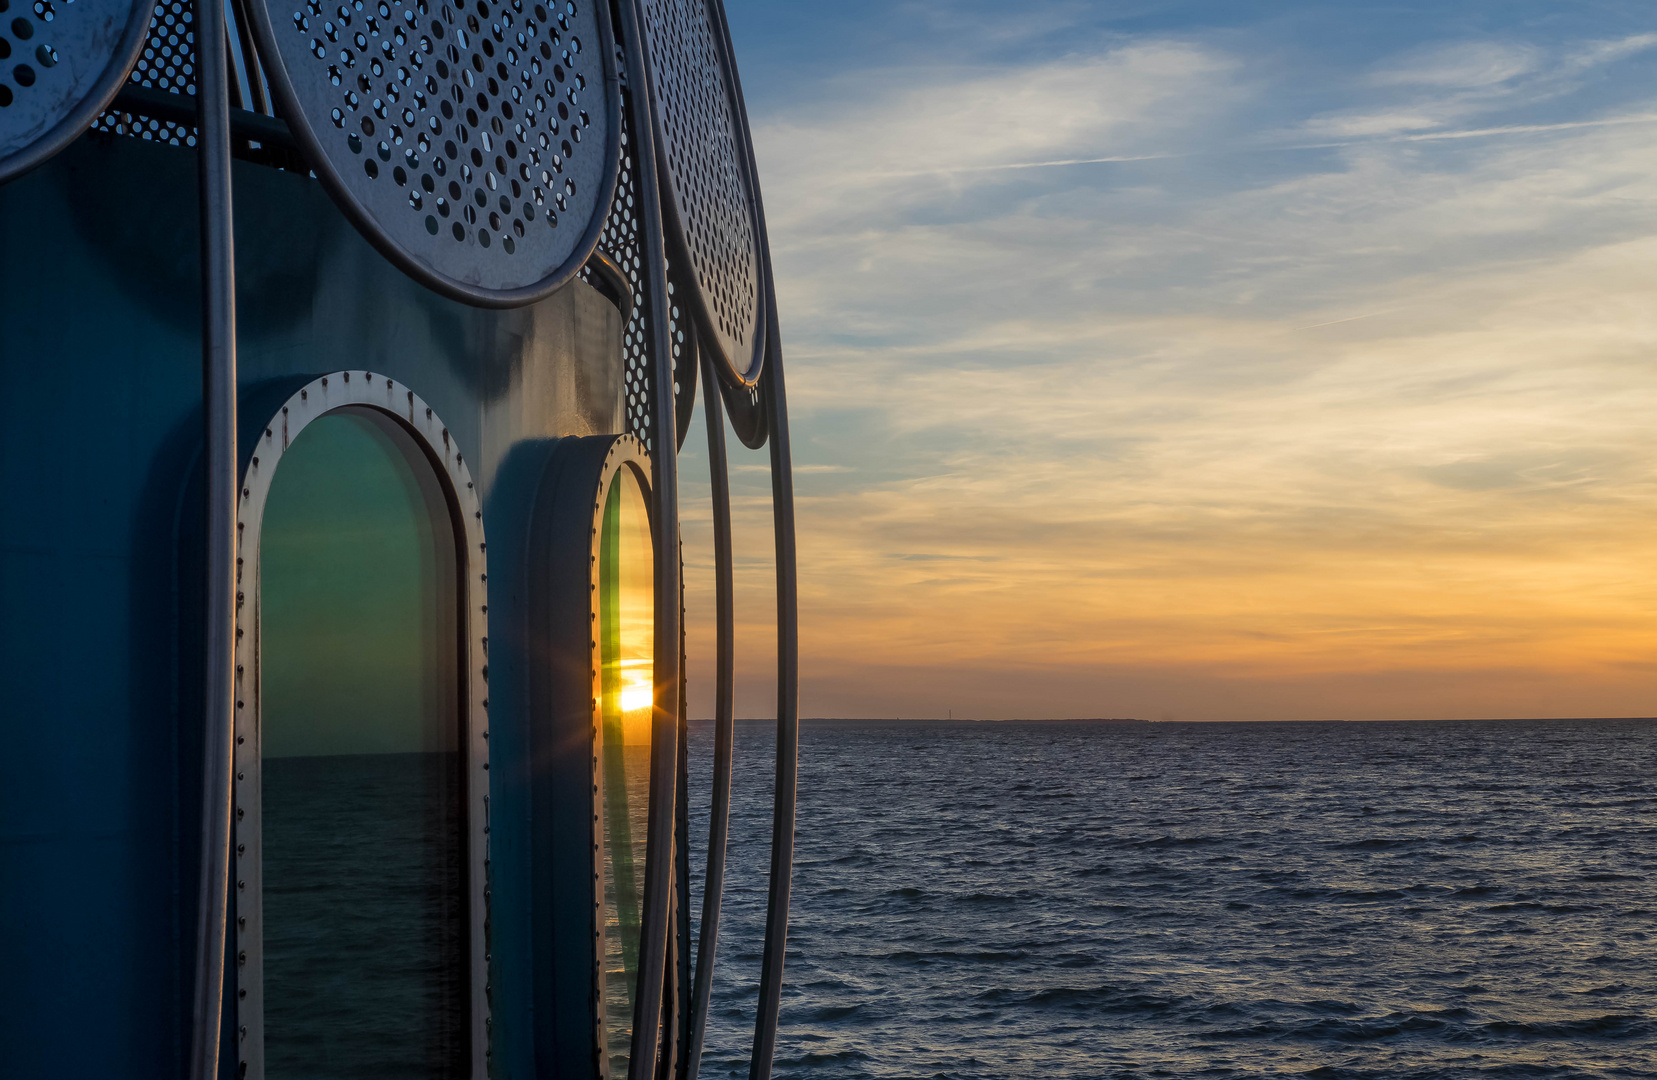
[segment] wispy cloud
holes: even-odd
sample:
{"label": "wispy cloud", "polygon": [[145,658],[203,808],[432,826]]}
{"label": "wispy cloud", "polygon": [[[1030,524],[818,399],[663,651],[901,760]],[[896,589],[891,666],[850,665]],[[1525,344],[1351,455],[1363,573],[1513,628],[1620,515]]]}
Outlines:
{"label": "wispy cloud", "polygon": [[[1610,41],[1596,41],[1548,47],[1521,42],[1469,41],[1424,46],[1387,62],[1358,81],[1379,91],[1380,108],[1362,106],[1309,118],[1301,129],[1314,136],[1352,137],[1424,132],[1503,110],[1531,106],[1563,96],[1580,87],[1582,79],[1597,68],[1617,62],[1657,46],[1657,34],[1641,33]],[[1524,124],[1486,130],[1511,130]]]}
{"label": "wispy cloud", "polygon": [[[779,273],[798,446],[808,711],[915,713],[974,695],[990,714],[1433,715],[1523,711],[1647,711],[1657,680],[1636,662],[1657,644],[1649,533],[1657,513],[1657,373],[1657,130],[1657,101],[1637,84],[1575,104],[1573,87],[1657,45],[1654,33],[1569,41],[1420,39],[1325,79],[1346,98],[1340,110],[1288,112],[1296,77],[1197,29],[1186,35],[1113,36],[1093,53],[1015,64],[847,73],[824,85],[808,104],[760,118],[756,134]],[[750,504],[749,536],[770,528],[764,502]]]}
{"label": "wispy cloud", "polygon": [[1452,44],[1435,44],[1414,50],[1404,56],[1395,58],[1369,75],[1365,81],[1373,86],[1424,86],[1462,89],[1487,87],[1509,83],[1521,76],[1536,72],[1544,62],[1543,49],[1528,44],[1487,41],[1472,41]]}

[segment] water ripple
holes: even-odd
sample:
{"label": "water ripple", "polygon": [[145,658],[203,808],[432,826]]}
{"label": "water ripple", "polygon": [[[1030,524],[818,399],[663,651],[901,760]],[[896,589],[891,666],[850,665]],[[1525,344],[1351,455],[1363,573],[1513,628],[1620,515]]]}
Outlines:
{"label": "water ripple", "polygon": [[[1657,723],[1625,720],[1366,724],[1139,725],[808,723],[802,739],[795,898],[776,1071],[778,1077],[1313,1077],[1321,1080],[1657,1077]],[[772,743],[767,725],[740,725],[730,875],[704,1076],[746,1076],[764,915]],[[709,727],[693,725],[692,829],[704,834]]]}

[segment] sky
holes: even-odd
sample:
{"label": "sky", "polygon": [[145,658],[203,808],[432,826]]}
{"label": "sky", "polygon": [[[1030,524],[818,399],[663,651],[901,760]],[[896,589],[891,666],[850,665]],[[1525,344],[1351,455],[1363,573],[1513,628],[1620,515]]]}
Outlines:
{"label": "sky", "polygon": [[[1179,720],[1657,715],[1657,7],[1633,2],[1442,2],[796,3],[726,0],[764,188],[786,354],[799,519],[802,716],[1127,717]],[[736,453],[740,716],[774,716],[771,525],[765,454]],[[712,601],[703,434],[688,440],[684,465],[692,716],[711,712]]]}

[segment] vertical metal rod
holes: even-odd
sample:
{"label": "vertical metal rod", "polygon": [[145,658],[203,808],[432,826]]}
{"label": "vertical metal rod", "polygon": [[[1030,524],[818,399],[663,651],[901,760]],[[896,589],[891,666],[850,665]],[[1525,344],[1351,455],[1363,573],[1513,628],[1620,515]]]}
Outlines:
{"label": "vertical metal rod", "polygon": [[[761,385],[766,394],[770,425],[770,448],[777,579],[778,701],[772,847],[766,929],[750,1080],[769,1080],[774,1056],[787,937],[795,830],[799,728],[798,705],[798,610],[795,535],[791,454],[782,361],[773,293],[770,298],[769,352]],[[771,290],[769,263],[765,268],[766,289]]]}
{"label": "vertical metal rod", "polygon": [[230,882],[234,693],[235,556],[237,507],[235,306],[231,160],[224,0],[199,0],[196,6],[197,80],[197,133],[201,254],[206,525],[205,720],[201,860],[191,1066],[192,1080],[216,1080],[218,1075]]}
{"label": "vertical metal rod", "polygon": [[712,492],[716,585],[716,697],[713,770],[706,873],[693,988],[685,1080],[696,1080],[701,1060],[718,938],[728,840],[732,777],[734,690],[734,585],[728,469],[724,417],[711,355],[703,349],[700,357]]}
{"label": "vertical metal rod", "polygon": [[251,83],[248,77],[249,66],[246,60],[238,24],[238,15],[233,6],[227,5],[225,9],[225,17],[227,21],[226,46],[229,52],[229,69],[227,81],[227,93],[231,107],[242,109],[253,109]]}
{"label": "vertical metal rod", "polygon": [[[680,687],[678,721],[678,765],[676,787],[674,945],[672,968],[667,977],[673,992],[674,1034],[671,1057],[664,1052],[663,1059],[669,1079],[682,1077],[687,1053],[691,998],[691,987],[690,862],[688,801],[688,678],[684,640],[684,605],[681,599]],[[682,549],[681,551],[681,598],[684,586]],[[695,363],[693,351],[688,362]]]}
{"label": "vertical metal rod", "polygon": [[252,31],[251,20],[245,8],[245,0],[233,0],[229,12],[232,37],[233,59],[240,61],[239,73],[248,86],[250,93],[245,108],[267,115],[274,115],[263,67]]}
{"label": "vertical metal rod", "polygon": [[791,453],[779,325],[769,247],[751,135],[727,20],[722,0],[707,0],[733,86],[742,149],[757,208],[767,317],[767,353],[761,381],[769,418],[777,581],[778,703],[772,852],[765,939],[750,1080],[769,1080],[773,1064],[787,936],[797,795],[798,719],[798,611],[795,530]]}
{"label": "vertical metal rod", "polygon": [[674,874],[671,856],[675,821],[680,633],[679,543],[677,501],[677,436],[662,216],[652,116],[654,109],[639,0],[622,0],[616,5],[621,16],[634,119],[631,130],[639,180],[639,218],[645,254],[653,370],[650,426],[657,532],[655,552],[656,602],[654,661],[655,704],[652,724],[651,783],[647,843],[650,854],[645,876],[637,993],[629,1059],[629,1080],[647,1080],[654,1072],[658,1051]]}
{"label": "vertical metal rod", "polygon": [[680,626],[679,677],[676,739],[677,755],[673,867],[674,885],[668,961],[664,967],[663,1032],[657,1072],[658,1080],[674,1080],[682,1076],[690,987],[689,948],[688,737],[687,681],[685,657],[682,540],[680,550]]}

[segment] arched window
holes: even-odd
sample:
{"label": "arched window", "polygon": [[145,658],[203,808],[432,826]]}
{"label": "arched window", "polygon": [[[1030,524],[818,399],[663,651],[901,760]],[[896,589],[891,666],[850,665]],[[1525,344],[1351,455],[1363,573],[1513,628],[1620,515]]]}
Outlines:
{"label": "arched window", "polygon": [[480,827],[486,792],[480,765],[473,612],[481,608],[481,541],[473,545],[458,490],[471,492],[446,431],[392,383],[360,373],[355,394],[341,372],[306,388],[273,423],[250,465],[243,510],[237,814],[238,1031],[249,1076],[278,1080],[382,1075],[425,1080],[481,1078],[483,989]]}
{"label": "arched window", "polygon": [[651,762],[656,700],[655,545],[650,496],[650,462],[642,443],[628,435],[565,439],[550,460],[537,500],[531,543],[531,609],[534,686],[534,858],[537,895],[538,1057],[546,1075],[597,1075],[614,1079],[627,1076],[639,986],[646,877],[668,873],[671,839],[651,847],[647,822],[652,802],[667,793],[652,790]]}
{"label": "arched window", "polygon": [[654,569],[650,522],[640,472],[624,465],[612,474],[602,501],[598,563],[597,615],[600,677],[600,759],[603,833],[605,1042],[611,1077],[626,1077],[636,986],[648,808],[653,694],[654,619]]}

